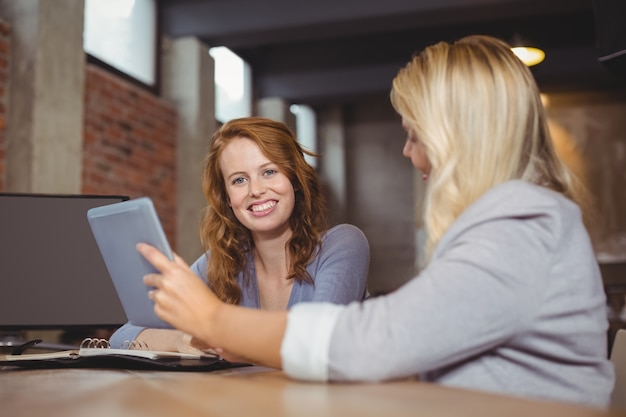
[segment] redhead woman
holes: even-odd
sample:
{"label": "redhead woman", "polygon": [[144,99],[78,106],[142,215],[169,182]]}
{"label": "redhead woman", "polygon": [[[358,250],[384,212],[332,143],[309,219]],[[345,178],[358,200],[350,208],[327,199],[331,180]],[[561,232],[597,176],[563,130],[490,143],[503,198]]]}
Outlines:
{"label": "redhead woman", "polygon": [[[340,224],[328,229],[326,225],[325,201],[322,187],[315,170],[304,159],[305,154],[315,155],[303,149],[287,126],[269,119],[252,117],[233,120],[223,125],[213,136],[204,169],[203,188],[208,204],[201,225],[201,238],[206,251],[188,268],[193,275],[202,279],[219,299],[227,304],[256,309],[284,311],[301,302],[324,302],[342,304],[365,299],[369,261],[369,245],[363,232],[353,225]],[[189,335],[172,329],[146,329],[127,323],[115,332],[110,340],[113,346],[121,346],[127,341],[140,339],[154,350],[193,351],[198,346]]]}

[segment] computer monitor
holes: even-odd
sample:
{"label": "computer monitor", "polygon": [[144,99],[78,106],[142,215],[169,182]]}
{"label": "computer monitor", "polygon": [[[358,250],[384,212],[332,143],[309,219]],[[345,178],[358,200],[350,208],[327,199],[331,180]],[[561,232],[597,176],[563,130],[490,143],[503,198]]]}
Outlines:
{"label": "computer monitor", "polygon": [[79,328],[114,328],[126,322],[126,317],[87,221],[87,209],[127,200],[127,196],[109,195],[63,195],[0,193],[0,332],[46,329],[75,330]]}

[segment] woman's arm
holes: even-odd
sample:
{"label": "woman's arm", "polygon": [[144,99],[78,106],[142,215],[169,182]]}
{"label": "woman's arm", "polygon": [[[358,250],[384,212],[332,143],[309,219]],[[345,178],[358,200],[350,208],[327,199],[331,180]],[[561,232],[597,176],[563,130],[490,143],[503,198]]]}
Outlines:
{"label": "woman's arm", "polygon": [[244,308],[223,303],[215,296],[201,279],[193,273],[188,265],[177,254],[173,262],[169,260],[155,248],[146,244],[139,244],[136,249],[161,273],[145,275],[144,283],[155,288],[150,293],[150,297],[155,303],[155,311],[158,316],[180,330],[216,348],[227,360],[230,354],[250,362],[277,368],[281,367],[280,349],[287,322],[287,311],[266,311]]}

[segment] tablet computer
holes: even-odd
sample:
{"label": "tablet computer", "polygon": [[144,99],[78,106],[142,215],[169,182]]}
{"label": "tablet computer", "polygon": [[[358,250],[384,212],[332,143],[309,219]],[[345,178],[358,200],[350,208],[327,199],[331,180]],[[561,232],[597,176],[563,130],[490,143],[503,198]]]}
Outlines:
{"label": "tablet computer", "polygon": [[158,271],[136,250],[136,245],[141,242],[147,243],[155,247],[173,261],[173,255],[152,201],[148,196],[94,208],[87,210],[87,217],[90,227],[121,303],[129,322],[135,325],[154,328],[172,328],[169,324],[161,320],[154,312],[154,302],[148,297],[148,292],[151,288],[143,283],[144,275]]}

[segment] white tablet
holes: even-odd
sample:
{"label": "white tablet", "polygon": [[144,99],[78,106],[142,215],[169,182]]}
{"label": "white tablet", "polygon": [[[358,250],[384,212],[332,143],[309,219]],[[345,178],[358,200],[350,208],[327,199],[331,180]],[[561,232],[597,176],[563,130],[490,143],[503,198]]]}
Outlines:
{"label": "white tablet", "polygon": [[136,245],[141,242],[147,243],[157,248],[170,259],[174,258],[151,199],[147,197],[143,197],[122,202],[89,209],[87,213],[88,222],[121,303],[128,319],[133,325],[155,328],[171,328],[171,326],[160,319],[154,312],[154,304],[148,295],[148,291],[152,288],[143,284],[143,275],[157,271],[136,249]]}

